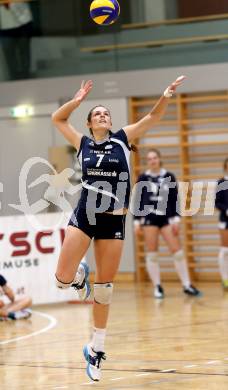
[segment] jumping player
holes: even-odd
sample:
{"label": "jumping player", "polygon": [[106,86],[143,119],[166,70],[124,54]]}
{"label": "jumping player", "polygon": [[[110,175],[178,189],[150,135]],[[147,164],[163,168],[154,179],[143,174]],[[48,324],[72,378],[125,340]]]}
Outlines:
{"label": "jumping player", "polygon": [[[94,288],[94,298],[93,309],[94,329],[91,342],[84,347],[84,355],[87,362],[87,374],[94,381],[100,380],[101,374],[101,361],[105,359],[104,347],[109,308],[111,302],[113,290],[113,281],[119,266],[125,233],[125,220],[129,202],[130,186],[129,158],[132,147],[130,143],[136,138],[141,137],[159,121],[165,112],[170,98],[185,77],[180,77],[167,88],[153,109],[138,122],[124,127],[116,132],[111,131],[112,123],[110,111],[102,105],[92,108],[88,115],[87,123],[91,136],[84,136],[69,123],[69,118],[72,112],[79,107],[92,88],[92,81],[82,82],[81,87],[72,100],[60,107],[52,116],[53,123],[63,135],[77,150],[77,154],[82,170],[82,192],[78,203],[70,219],[60,255],[56,272],[56,283],[59,288],[66,288],[76,284],[79,288],[78,280],[75,281],[75,275],[81,260],[87,251],[93,238],[96,264],[96,272]],[[84,279],[82,285],[88,281]],[[88,274],[85,269],[84,275]]]}

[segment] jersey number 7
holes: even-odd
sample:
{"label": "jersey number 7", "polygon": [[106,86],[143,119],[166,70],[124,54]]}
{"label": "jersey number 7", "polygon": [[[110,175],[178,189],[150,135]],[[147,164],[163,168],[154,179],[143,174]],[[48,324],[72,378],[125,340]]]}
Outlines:
{"label": "jersey number 7", "polygon": [[98,161],[97,162],[96,167],[99,167],[104,157],[104,154],[97,154],[96,156],[98,157]]}

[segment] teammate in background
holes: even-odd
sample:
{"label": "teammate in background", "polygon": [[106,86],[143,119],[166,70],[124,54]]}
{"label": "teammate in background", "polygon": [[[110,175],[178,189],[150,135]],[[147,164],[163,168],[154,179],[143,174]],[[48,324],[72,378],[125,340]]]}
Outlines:
{"label": "teammate in background", "polygon": [[[124,127],[116,132],[111,132],[112,123],[110,111],[102,105],[98,105],[90,110],[87,119],[87,126],[92,137],[84,136],[69,123],[69,117],[74,110],[79,107],[92,88],[92,81],[82,82],[81,87],[72,100],[60,107],[52,116],[53,123],[64,136],[77,150],[77,156],[82,168],[82,192],[78,204],[71,217],[66,233],[59,259],[56,274],[56,283],[59,288],[67,288],[73,285],[81,291],[79,287],[88,288],[88,266],[80,262],[90,246],[91,240],[94,239],[94,248],[96,264],[96,274],[95,278],[93,312],[94,328],[91,342],[84,347],[84,356],[87,362],[87,374],[94,381],[100,380],[101,374],[101,361],[106,359],[104,350],[107,322],[113,290],[113,282],[119,266],[125,233],[125,219],[129,203],[130,187],[130,177],[129,162],[130,152],[133,147],[129,144],[136,138],[141,137],[159,121],[164,114],[168,105],[169,99],[185,78],[182,76],[169,86],[152,110],[138,122]],[[75,276],[80,263],[82,279],[79,283],[79,275]]]}
{"label": "teammate in background", "polygon": [[224,162],[224,177],[218,180],[215,200],[215,204],[216,208],[220,211],[219,218],[219,223],[218,227],[219,227],[221,247],[220,247],[218,259],[220,273],[222,282],[224,289],[228,290],[228,158],[226,158]]}
{"label": "teammate in background", "polygon": [[168,171],[162,167],[161,155],[159,150],[155,149],[151,149],[147,155],[148,170],[139,176],[137,182],[143,186],[142,182],[149,185],[141,188],[143,190],[137,195],[140,208],[139,210],[144,210],[146,205],[150,206],[148,215],[144,217],[134,216],[134,228],[136,235],[143,231],[147,251],[146,256],[146,266],[148,274],[154,285],[154,298],[164,298],[164,290],[161,285],[160,270],[158,259],[158,247],[159,235],[161,234],[171,253],[174,261],[175,267],[182,284],[184,293],[190,296],[197,296],[201,295],[200,291],[191,284],[186,260],[180,243],[179,234],[180,217],[177,211],[177,207],[178,191],[176,179],[173,173]]}
{"label": "teammate in background", "polygon": [[[9,78],[11,80],[17,80],[26,79],[31,76],[31,55],[30,50],[33,25],[33,18],[29,2],[9,0],[1,1],[0,8],[0,42],[1,48],[5,56],[6,63],[8,68]],[[13,54],[13,61],[12,58],[12,52]]]}
{"label": "teammate in background", "polygon": [[12,289],[7,283],[6,279],[1,275],[0,276],[0,290],[3,295],[7,297],[10,301],[10,303],[6,304],[5,304],[3,300],[0,299],[0,319],[3,320],[11,319],[14,320],[21,319],[25,319],[31,316],[31,311],[27,308],[31,308],[32,302],[31,298],[27,296],[23,296],[23,298],[17,299],[16,298],[14,293]]}

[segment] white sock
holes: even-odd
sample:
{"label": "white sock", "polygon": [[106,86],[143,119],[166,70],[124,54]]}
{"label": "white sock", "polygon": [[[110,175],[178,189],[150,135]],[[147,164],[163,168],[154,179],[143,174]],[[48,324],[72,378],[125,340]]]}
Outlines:
{"label": "white sock", "polygon": [[94,351],[99,352],[104,352],[104,346],[106,334],[106,328],[103,329],[94,327],[93,335],[92,338],[91,345]]}
{"label": "white sock", "polygon": [[151,280],[152,280],[154,286],[159,285],[161,284],[160,277],[160,268],[159,264],[157,260],[158,254],[157,252],[148,252],[146,255],[146,265],[147,271]]}
{"label": "white sock", "polygon": [[182,250],[180,250],[173,254],[175,267],[179,277],[184,287],[189,287],[191,284],[186,259],[184,258],[184,254]]}
{"label": "white sock", "polygon": [[219,267],[221,278],[223,281],[227,281],[228,279],[228,247],[221,247],[219,253],[218,259]]}

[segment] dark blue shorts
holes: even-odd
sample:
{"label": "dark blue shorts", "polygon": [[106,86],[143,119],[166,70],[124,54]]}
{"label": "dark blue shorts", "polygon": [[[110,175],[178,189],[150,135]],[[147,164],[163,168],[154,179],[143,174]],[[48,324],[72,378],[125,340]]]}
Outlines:
{"label": "dark blue shorts", "polygon": [[125,229],[126,215],[116,215],[105,213],[98,213],[90,212],[83,208],[77,207],[74,211],[69,221],[68,225],[76,227],[81,230],[92,239],[117,239],[124,240],[125,236]]}
{"label": "dark blue shorts", "polygon": [[151,213],[145,217],[142,218],[141,223],[142,226],[155,226],[159,228],[163,228],[164,226],[169,225],[168,217],[166,216],[153,214]]}

